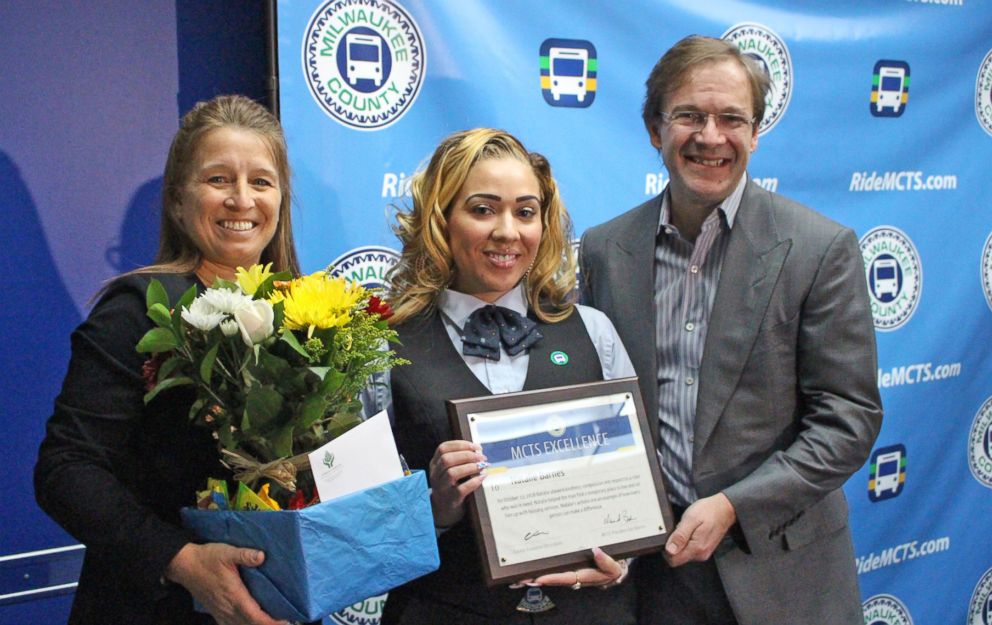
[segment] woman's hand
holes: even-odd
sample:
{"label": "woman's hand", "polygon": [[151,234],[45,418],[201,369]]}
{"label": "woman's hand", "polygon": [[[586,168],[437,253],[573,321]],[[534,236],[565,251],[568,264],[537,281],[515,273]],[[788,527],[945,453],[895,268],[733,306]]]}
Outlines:
{"label": "woman's hand", "polygon": [[441,443],[436,450],[429,464],[428,478],[431,489],[431,497],[435,526],[441,528],[451,527],[464,516],[463,504],[466,497],[480,487],[486,475],[482,471],[485,465],[479,465],[487,459],[481,452],[481,445],[462,440],[453,440]]}
{"label": "woman's hand", "polygon": [[258,550],[238,547],[220,543],[197,544],[189,543],[182,548],[168,565],[165,572],[166,579],[184,586],[193,596],[215,619],[219,625],[286,625],[286,621],[276,621],[264,612],[245,587],[238,572],[238,566],[257,567],[264,563],[264,553]]}
{"label": "woman's hand", "polygon": [[596,568],[583,568],[576,570],[544,575],[532,580],[525,580],[518,583],[522,585],[551,586],[569,586],[576,590],[581,588],[594,586],[604,588],[622,583],[627,574],[628,560],[617,561],[603,551],[598,547],[594,547],[592,551]]}

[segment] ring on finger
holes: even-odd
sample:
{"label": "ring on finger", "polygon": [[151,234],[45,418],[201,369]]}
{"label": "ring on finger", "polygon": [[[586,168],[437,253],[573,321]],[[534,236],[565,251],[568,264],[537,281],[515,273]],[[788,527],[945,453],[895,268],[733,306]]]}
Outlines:
{"label": "ring on finger", "polygon": [[579,576],[577,570],[575,573],[574,571],[575,577],[575,582],[571,586],[572,590],[577,590],[581,589],[582,585],[579,579]]}

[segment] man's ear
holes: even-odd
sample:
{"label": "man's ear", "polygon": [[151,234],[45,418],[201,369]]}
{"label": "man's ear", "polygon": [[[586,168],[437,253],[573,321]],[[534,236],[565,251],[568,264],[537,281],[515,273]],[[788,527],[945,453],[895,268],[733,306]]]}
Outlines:
{"label": "man's ear", "polygon": [[[653,125],[647,128],[650,136],[651,143],[656,150],[661,151],[662,144],[662,140],[657,125]],[[756,142],[756,135],[755,140]]]}

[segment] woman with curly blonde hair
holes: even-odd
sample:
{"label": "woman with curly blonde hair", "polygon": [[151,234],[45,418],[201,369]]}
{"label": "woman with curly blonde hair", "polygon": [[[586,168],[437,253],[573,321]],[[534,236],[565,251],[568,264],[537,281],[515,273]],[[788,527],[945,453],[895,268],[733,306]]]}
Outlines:
{"label": "woman with curly blonde hair", "polygon": [[[402,343],[395,351],[413,364],[393,370],[375,404],[391,412],[398,446],[412,468],[427,470],[441,559],[440,570],[391,591],[383,617],[383,625],[526,623],[633,623],[633,600],[630,584],[620,585],[627,565],[594,548],[589,568],[550,574],[531,581],[526,592],[519,587],[486,588],[472,529],[464,514],[466,497],[480,487],[486,475],[480,445],[453,438],[444,403],[447,399],[538,389],[634,375],[632,366],[611,322],[600,312],[574,303],[575,263],[570,241],[572,226],[547,160],[504,131],[481,128],[456,133],[442,140],[426,167],[412,179],[413,209],[398,214],[395,230],[403,245],[401,259],[390,275],[392,320]],[[540,588],[549,586],[618,586],[604,593],[556,591],[548,598]]]}

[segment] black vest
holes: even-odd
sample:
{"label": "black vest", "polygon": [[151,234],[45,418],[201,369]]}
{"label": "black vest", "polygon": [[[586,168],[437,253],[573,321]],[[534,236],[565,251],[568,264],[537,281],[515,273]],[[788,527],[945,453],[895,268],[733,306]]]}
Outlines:
{"label": "black vest", "polygon": [[[440,314],[413,319],[396,327],[402,345],[396,348],[397,354],[410,360],[412,364],[391,370],[394,431],[398,448],[413,469],[426,469],[439,443],[454,438],[446,409],[445,400],[492,395],[465,364],[445,330]],[[389,601],[401,603],[404,596],[416,595],[420,600],[454,605],[478,614],[493,617],[515,614],[516,605],[524,594],[524,590],[511,590],[504,586],[488,588],[484,585],[480,559],[471,523],[467,517],[444,533],[438,540],[441,562],[439,570],[391,591]],[[564,320],[553,324],[538,322],[544,339],[531,349],[524,391],[602,380],[603,374],[598,354],[577,311]],[[624,593],[580,593],[564,588],[548,590],[558,607],[555,611],[561,616],[564,609],[581,614],[581,595],[598,602],[617,600],[620,612],[628,608]],[[562,351],[569,357],[567,365],[556,365],[551,360],[551,353]]]}

